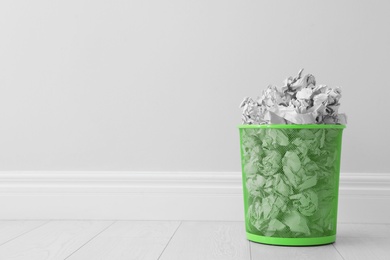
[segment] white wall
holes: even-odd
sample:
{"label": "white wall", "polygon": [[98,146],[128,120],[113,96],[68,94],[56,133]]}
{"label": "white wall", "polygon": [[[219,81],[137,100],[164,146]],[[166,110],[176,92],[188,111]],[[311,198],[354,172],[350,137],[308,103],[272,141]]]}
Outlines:
{"label": "white wall", "polygon": [[295,75],[300,68],[315,75],[319,83],[342,86],[344,91],[341,110],[349,115],[349,124],[344,134],[342,172],[388,172],[389,117],[390,21],[388,1],[212,1],[208,0],[180,1],[79,0],[75,1],[9,1],[1,0],[0,5],[0,170],[61,170],[240,171],[238,129],[241,112],[237,107],[244,96],[256,96],[270,83],[280,85],[287,76]]}

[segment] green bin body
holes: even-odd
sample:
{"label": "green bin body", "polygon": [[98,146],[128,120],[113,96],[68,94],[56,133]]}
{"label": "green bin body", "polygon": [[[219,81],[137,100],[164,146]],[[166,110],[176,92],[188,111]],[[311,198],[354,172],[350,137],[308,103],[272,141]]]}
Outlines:
{"label": "green bin body", "polygon": [[342,134],[345,125],[239,125],[243,185],[246,232],[248,240],[267,244],[297,246],[305,246],[327,244],[335,242],[336,237],[338,197]]}

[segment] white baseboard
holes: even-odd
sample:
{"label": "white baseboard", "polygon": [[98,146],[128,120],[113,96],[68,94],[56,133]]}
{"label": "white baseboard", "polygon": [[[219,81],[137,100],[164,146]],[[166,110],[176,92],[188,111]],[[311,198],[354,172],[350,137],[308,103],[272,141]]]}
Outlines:
{"label": "white baseboard", "polygon": [[[140,220],[218,220],[243,221],[244,217],[242,191],[241,173],[237,172],[87,172],[62,172],[58,171],[40,172],[0,172],[0,219],[117,219]],[[339,222],[358,223],[390,223],[390,174],[343,173],[340,180],[339,215]]]}

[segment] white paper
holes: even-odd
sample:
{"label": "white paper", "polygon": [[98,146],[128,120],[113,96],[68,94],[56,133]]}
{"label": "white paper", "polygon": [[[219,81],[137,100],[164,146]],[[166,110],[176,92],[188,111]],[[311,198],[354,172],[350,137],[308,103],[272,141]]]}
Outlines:
{"label": "white paper", "polygon": [[323,85],[316,85],[316,81],[314,75],[308,74],[302,77],[302,68],[296,77],[289,77],[284,81],[284,85],[280,90],[278,87],[270,85],[263,92],[261,96],[256,100],[247,97],[242,102],[240,106],[243,110],[242,120],[244,124],[347,124],[347,118],[345,114],[339,114],[338,110],[340,106],[341,90],[339,87],[333,88]]}

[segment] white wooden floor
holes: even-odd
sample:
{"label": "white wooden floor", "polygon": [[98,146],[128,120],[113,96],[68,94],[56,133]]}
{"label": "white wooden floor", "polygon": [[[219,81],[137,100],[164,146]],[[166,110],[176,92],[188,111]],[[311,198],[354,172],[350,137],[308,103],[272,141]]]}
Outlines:
{"label": "white wooden floor", "polygon": [[105,259],[109,260],[126,259],[134,259],[189,260],[193,259],[206,260],[219,259],[223,260],[276,259],[310,259],[371,260],[390,260],[390,225],[384,224],[339,224],[337,242],[331,245],[311,247],[285,247],[264,245],[246,241],[243,222],[203,222],[181,221],[0,221],[0,260],[38,260],[51,259],[90,260]]}

